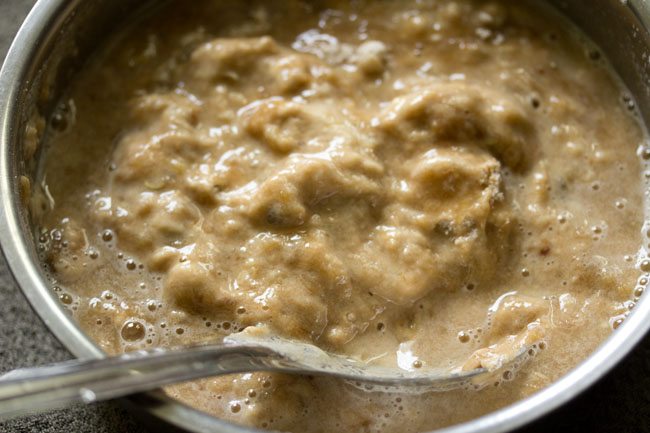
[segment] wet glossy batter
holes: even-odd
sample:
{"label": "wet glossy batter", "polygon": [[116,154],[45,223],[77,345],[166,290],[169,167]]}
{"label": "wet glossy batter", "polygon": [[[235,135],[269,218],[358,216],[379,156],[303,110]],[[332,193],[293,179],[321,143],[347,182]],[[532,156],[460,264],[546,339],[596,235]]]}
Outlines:
{"label": "wet glossy batter", "polygon": [[44,209],[40,225],[43,256],[61,299],[89,335],[108,353],[217,340],[247,327],[262,324],[279,335],[311,342],[328,350],[409,370],[431,367],[469,369],[499,365],[503,355],[531,346],[539,353],[516,375],[505,371],[501,380],[479,391],[462,390],[418,395],[368,393],[332,379],[257,373],[210,379],[168,388],[169,394],[219,417],[255,427],[296,432],[417,432],[468,420],[518,400],[550,384],[588,355],[624,318],[647,281],[639,269],[650,270],[641,248],[643,213],[640,155],[645,141],[631,102],[596,49],[553,13],[514,2],[412,0],[396,1],[173,2],[115,38],[87,67],[52,120],[42,185],[32,203]]}

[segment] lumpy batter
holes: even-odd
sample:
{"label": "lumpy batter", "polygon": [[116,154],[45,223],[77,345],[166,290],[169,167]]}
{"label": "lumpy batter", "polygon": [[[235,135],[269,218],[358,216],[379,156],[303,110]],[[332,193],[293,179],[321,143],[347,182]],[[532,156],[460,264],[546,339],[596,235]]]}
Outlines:
{"label": "lumpy batter", "polygon": [[121,33],[86,67],[51,124],[41,192],[33,197],[34,208],[43,207],[40,228],[43,256],[61,299],[89,335],[108,353],[211,341],[260,323],[282,336],[307,341],[334,352],[405,369],[444,367],[467,369],[496,366],[505,352],[535,345],[539,353],[515,376],[508,370],[499,381],[479,391],[460,390],[414,395],[362,391],[335,379],[256,373],[202,380],[168,388],[170,395],[219,417],[258,428],[298,432],[418,432],[468,420],[518,400],[553,382],[584,358],[620,324],[643,289],[650,266],[641,248],[643,209],[640,154],[650,156],[630,101],[596,49],[555,14],[516,2],[412,0],[396,1],[175,1]]}

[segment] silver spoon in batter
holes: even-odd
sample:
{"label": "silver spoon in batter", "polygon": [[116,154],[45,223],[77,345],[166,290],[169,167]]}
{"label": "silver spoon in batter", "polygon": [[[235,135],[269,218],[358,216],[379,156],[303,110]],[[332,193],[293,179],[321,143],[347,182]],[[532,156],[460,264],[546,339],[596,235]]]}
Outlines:
{"label": "silver spoon in batter", "polygon": [[413,371],[377,366],[326,352],[313,345],[277,337],[259,328],[250,328],[245,331],[227,336],[222,344],[170,349],[155,349],[139,351],[102,359],[76,360],[40,367],[14,370],[0,377],[0,420],[63,407],[80,402],[91,403],[155,389],[165,385],[211,376],[258,371],[271,371],[307,375],[330,376],[346,380],[351,384],[367,391],[416,393],[464,388],[476,389],[494,381],[494,377],[507,370],[516,369],[527,360],[529,350],[525,346],[511,359],[506,359],[497,367],[489,370],[482,368],[466,371],[455,369],[424,369]]}

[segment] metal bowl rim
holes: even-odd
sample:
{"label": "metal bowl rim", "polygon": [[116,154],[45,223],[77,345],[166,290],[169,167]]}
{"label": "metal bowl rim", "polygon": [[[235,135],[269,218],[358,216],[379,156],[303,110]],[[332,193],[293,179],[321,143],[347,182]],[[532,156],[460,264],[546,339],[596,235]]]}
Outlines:
{"label": "metal bowl rim", "polygon": [[[78,357],[97,358],[106,356],[82,331],[52,295],[49,285],[41,273],[39,264],[32,261],[28,239],[29,233],[24,233],[20,226],[19,200],[14,191],[15,174],[12,165],[12,142],[18,135],[21,98],[29,84],[25,78],[33,62],[40,44],[57,29],[51,26],[67,17],[76,3],[65,0],[38,0],[21,27],[11,46],[0,72],[0,195],[2,202],[0,213],[0,244],[11,273],[31,305],[46,325],[68,350]],[[544,415],[575,397],[611,370],[641,339],[650,328],[650,299],[644,295],[625,322],[585,360],[557,381],[529,397],[506,407],[472,420],[436,431],[440,433],[494,433],[512,430]],[[156,404],[147,404],[146,411],[172,425],[191,431],[221,431],[225,433],[250,433],[263,431],[244,427],[213,417],[181,403],[159,392],[147,393],[147,398]],[[628,3],[646,32],[650,17],[637,9],[633,0]],[[137,405],[139,400],[128,398],[132,403]]]}

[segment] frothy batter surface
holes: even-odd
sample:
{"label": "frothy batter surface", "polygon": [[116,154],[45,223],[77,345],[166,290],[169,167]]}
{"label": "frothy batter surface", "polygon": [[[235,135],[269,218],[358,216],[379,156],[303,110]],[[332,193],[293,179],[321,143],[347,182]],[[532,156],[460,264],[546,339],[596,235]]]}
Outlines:
{"label": "frothy batter surface", "polygon": [[264,374],[229,376],[170,387],[169,394],[217,416],[259,428],[298,432],[415,432],[445,426],[482,415],[528,395],[553,382],[591,352],[621,322],[646,279],[636,267],[650,267],[640,252],[643,215],[641,169],[636,150],[645,143],[643,133],[625,101],[630,102],[598,53],[555,15],[514,2],[412,0],[347,2],[175,1],[117,37],[79,76],[63,108],[53,120],[44,174],[43,215],[41,229],[44,257],[62,301],[88,333],[109,353],[210,341],[261,323],[274,332],[368,361],[412,369],[443,366],[467,369],[494,365],[502,354],[535,343],[540,353],[518,373],[482,390],[410,395],[367,393],[332,379]]}

